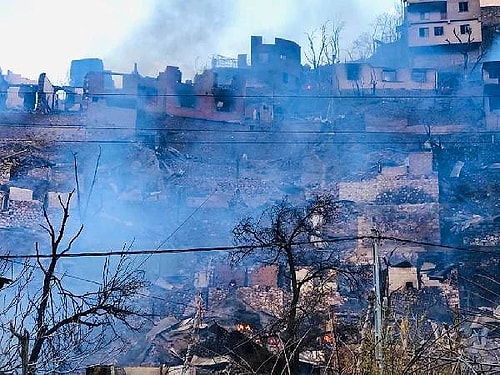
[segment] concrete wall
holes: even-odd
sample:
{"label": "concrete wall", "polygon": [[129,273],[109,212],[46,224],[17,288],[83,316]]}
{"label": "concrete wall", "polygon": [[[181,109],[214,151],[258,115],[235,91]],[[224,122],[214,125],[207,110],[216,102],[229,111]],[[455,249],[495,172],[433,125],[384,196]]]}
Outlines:
{"label": "concrete wall", "polygon": [[[59,196],[63,203],[67,202],[69,197],[69,193],[67,192],[49,192],[47,193],[46,206],[48,208],[56,208],[60,209],[61,205],[59,201]],[[74,203],[76,206],[76,203],[73,195],[71,203],[71,208],[75,208],[73,206]]]}
{"label": "concrete wall", "polygon": [[365,63],[346,63],[344,64],[336,64],[334,68],[334,89],[338,91],[347,91],[356,92],[360,90],[363,92],[371,92],[375,83],[375,93],[379,90],[434,90],[437,85],[437,72],[433,69],[424,69],[418,70],[407,68],[394,68],[374,67]]}
{"label": "concrete wall", "polygon": [[269,44],[263,43],[263,38],[260,36],[251,36],[251,73],[254,78],[277,90],[286,89],[297,89],[301,72],[301,47],[295,42],[288,40],[275,37],[274,44]]}
{"label": "concrete wall", "polygon": [[418,275],[416,267],[399,267],[388,267],[388,280],[389,278],[388,289],[389,293],[395,290],[406,290],[410,282],[413,288],[418,289],[419,287],[418,279]]}
{"label": "concrete wall", "polygon": [[[452,21],[449,23],[446,21],[435,22],[422,24],[411,25],[408,30],[409,47],[416,47],[442,45],[444,46],[453,45],[467,45],[469,42],[474,43],[480,43],[482,39],[481,25],[478,19],[473,19],[465,21]],[[461,33],[462,25],[468,25],[472,31],[470,39],[468,33]],[[442,28],[444,34],[440,35],[434,35],[437,28]],[[425,29],[425,36],[421,36],[420,33]]]}
{"label": "concrete wall", "polygon": [[28,202],[33,200],[33,191],[29,189],[25,189],[14,187],[10,187],[9,192],[9,199],[12,201],[28,201]]}

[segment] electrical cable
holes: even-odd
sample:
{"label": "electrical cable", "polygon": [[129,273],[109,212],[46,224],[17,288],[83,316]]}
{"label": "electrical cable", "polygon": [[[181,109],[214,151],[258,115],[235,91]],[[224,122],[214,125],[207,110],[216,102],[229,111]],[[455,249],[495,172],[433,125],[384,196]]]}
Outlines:
{"label": "electrical cable", "polygon": [[[273,247],[274,245],[263,246],[249,245],[233,245],[231,246],[197,247],[187,248],[157,249],[102,251],[91,252],[67,253],[58,255],[58,257],[63,258],[98,257],[121,256],[155,255],[168,254],[197,253],[216,252],[225,252]],[[487,254],[491,254],[495,255],[500,254],[498,246],[488,250],[483,249],[489,247],[475,248],[469,248],[419,241],[408,239],[404,239],[391,236],[349,236],[323,239],[318,241],[296,242],[292,244],[296,246],[326,243],[334,243],[359,240],[371,240],[375,239],[386,240],[445,249],[475,253]],[[9,254],[5,255],[0,255],[0,259],[44,259],[51,258],[52,254],[18,254],[14,255]]]}

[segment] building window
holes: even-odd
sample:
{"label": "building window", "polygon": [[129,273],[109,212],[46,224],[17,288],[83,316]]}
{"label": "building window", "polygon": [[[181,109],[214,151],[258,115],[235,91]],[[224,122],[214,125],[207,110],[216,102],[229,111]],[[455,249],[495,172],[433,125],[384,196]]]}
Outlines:
{"label": "building window", "polygon": [[287,59],[287,55],[283,54],[280,54],[280,60],[286,60]]}
{"label": "building window", "polygon": [[442,11],[441,10],[440,15],[441,20],[446,20],[447,18],[447,13],[446,11]]}
{"label": "building window", "polygon": [[382,81],[387,82],[395,82],[396,80],[396,70],[383,70],[382,73]]}
{"label": "building window", "polygon": [[434,36],[440,36],[444,35],[444,27],[440,26],[441,27],[434,27]]}
{"label": "building window", "polygon": [[413,82],[424,83],[428,80],[427,79],[426,71],[421,69],[413,69],[411,73],[411,78]]}
{"label": "building window", "polygon": [[290,83],[289,82],[289,77],[288,73],[284,72],[282,75],[282,80],[284,84]]}
{"label": "building window", "polygon": [[419,37],[424,38],[428,38],[429,36],[429,28],[427,27],[423,27],[419,28]]}
{"label": "building window", "polygon": [[471,33],[472,32],[469,24],[462,24],[464,25],[460,25],[460,34],[464,35],[467,34]]}
{"label": "building window", "polygon": [[492,96],[490,97],[489,98],[489,106],[490,112],[500,110],[500,97],[498,96]]}
{"label": "building window", "polygon": [[459,2],[459,12],[468,12],[469,8],[468,7],[468,2],[466,1],[461,1],[463,2]]}
{"label": "building window", "polygon": [[259,63],[268,63],[269,61],[269,57],[268,53],[259,53],[258,58]]}
{"label": "building window", "polygon": [[358,80],[360,77],[360,66],[357,64],[348,64],[346,65],[347,75],[347,80],[354,81]]}
{"label": "building window", "polygon": [[488,69],[484,69],[488,72],[488,77],[491,79],[499,79],[500,77],[500,64],[495,64],[494,66]]}
{"label": "building window", "polygon": [[420,15],[420,20],[429,20],[430,18],[430,12],[421,12]]}

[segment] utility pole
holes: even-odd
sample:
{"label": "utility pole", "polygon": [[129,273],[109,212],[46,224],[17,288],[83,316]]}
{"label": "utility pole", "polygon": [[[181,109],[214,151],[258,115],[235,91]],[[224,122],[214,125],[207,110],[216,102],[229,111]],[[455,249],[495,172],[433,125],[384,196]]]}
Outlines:
{"label": "utility pole", "polygon": [[374,316],[375,344],[375,356],[377,367],[381,375],[383,372],[383,358],[382,335],[382,300],[381,295],[380,272],[379,252],[380,234],[377,229],[372,229],[373,237],[373,252],[374,274],[373,272],[375,297]]}

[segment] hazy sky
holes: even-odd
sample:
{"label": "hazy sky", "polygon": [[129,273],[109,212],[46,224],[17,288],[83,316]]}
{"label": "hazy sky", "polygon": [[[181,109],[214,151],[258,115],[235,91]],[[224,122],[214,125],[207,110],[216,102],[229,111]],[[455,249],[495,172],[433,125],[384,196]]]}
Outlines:
{"label": "hazy sky", "polygon": [[[341,38],[345,48],[362,32],[366,30],[376,15],[390,10],[398,0],[60,0],[0,0],[0,67],[5,73],[8,69],[35,80],[41,72],[46,72],[50,80],[58,84],[66,82],[71,60],[88,57],[98,57],[103,59],[105,68],[119,72],[131,72],[136,61],[141,74],[154,77],[168,65],[180,66],[184,79],[189,79],[206,65],[213,54],[235,57],[240,53],[250,53],[250,35],[263,35],[265,43],[273,43],[275,37],[294,40],[304,48],[306,44],[305,33],[312,31],[328,20],[341,19],[346,23]],[[486,0],[496,2],[500,0]]]}

